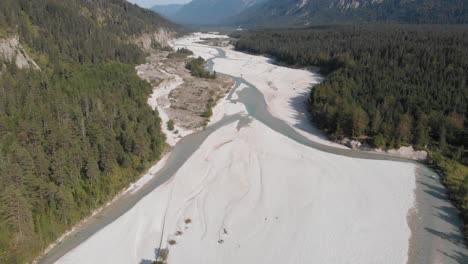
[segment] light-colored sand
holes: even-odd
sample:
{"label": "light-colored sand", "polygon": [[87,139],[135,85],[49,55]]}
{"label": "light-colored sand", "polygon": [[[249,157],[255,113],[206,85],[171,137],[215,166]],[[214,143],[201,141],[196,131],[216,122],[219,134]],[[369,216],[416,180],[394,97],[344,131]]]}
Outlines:
{"label": "light-colored sand", "polygon": [[[285,121],[289,124],[304,136],[312,140],[325,145],[330,145],[339,148],[348,148],[340,144],[329,141],[321,132],[312,125],[307,115],[306,102],[309,93],[313,86],[322,80],[322,77],[315,73],[304,69],[294,69],[273,64],[272,59],[261,56],[254,56],[240,52],[234,51],[232,47],[223,47],[222,50],[226,53],[226,58],[217,58],[213,60],[215,71],[233,76],[242,77],[262,92],[268,105],[269,111],[275,116]],[[211,59],[213,54],[219,52],[213,47],[209,47],[196,43],[203,38],[207,38],[209,34],[202,34],[199,33],[180,39],[175,42],[175,47],[186,47],[190,49],[194,52],[194,56],[200,56],[206,59]]]}
{"label": "light-colored sand", "polygon": [[[233,103],[231,102],[227,99],[229,95],[228,93],[213,109],[213,116],[211,117],[209,125],[215,123],[219,121],[225,116],[239,114],[247,115],[247,111],[245,107],[242,103]],[[236,101],[237,97],[237,92],[242,91],[246,86],[241,84],[240,87],[236,87],[236,92],[232,95],[231,99]]]}
{"label": "light-colored sand", "polygon": [[[153,88],[153,92],[150,96],[147,101],[148,105],[154,110],[157,109],[159,116],[161,120],[161,127],[163,132],[166,136],[166,141],[169,145],[173,146],[183,137],[194,132],[191,130],[185,129],[182,127],[175,125],[174,131],[175,129],[179,133],[174,133],[168,129],[167,124],[170,119],[167,113],[167,109],[170,108],[170,102],[168,97],[171,91],[175,89],[180,86],[183,82],[182,78],[176,74],[172,74],[165,71],[161,68],[157,69],[161,74],[162,82]],[[141,78],[147,80],[151,79],[146,76],[148,72],[152,72],[150,68],[155,66],[150,63],[146,64],[140,65],[136,68],[138,74]]]}
{"label": "light-colored sand", "polygon": [[374,149],[375,152],[385,153],[385,154],[399,157],[403,157],[416,160],[425,160],[428,158],[428,154],[426,151],[422,150],[417,150],[411,146],[403,146],[398,149],[383,150],[381,149]]}
{"label": "light-colored sand", "polygon": [[[154,260],[156,247],[170,248],[168,263],[175,264],[198,263],[202,264],[237,263],[247,264],[274,263],[406,263],[409,244],[410,230],[407,223],[407,213],[414,206],[415,166],[407,163],[354,159],[326,153],[301,145],[274,131],[254,119],[248,124],[231,124],[213,132],[179,170],[169,182],[153,191],[125,214],[60,259],[57,263],[139,263],[143,260]],[[314,78],[312,73],[269,65],[266,58],[242,54],[229,51],[227,60],[215,59],[215,69],[233,75],[240,74],[264,93],[272,113],[294,126],[300,119],[296,117],[291,104],[284,102],[308,89],[308,82]],[[225,101],[215,108],[214,119],[219,119],[226,114],[239,112],[247,114],[242,105]],[[167,245],[171,239],[177,244]]]}
{"label": "light-colored sand", "polygon": [[169,154],[167,154],[161,159],[144,174],[139,180],[129,186],[124,192],[125,193],[129,192],[132,193],[138,192],[137,191],[151,180],[157,172],[161,170],[166,164]]}
{"label": "light-colored sand", "polygon": [[[143,259],[154,259],[154,249],[158,247],[162,235],[165,249],[168,240],[175,240],[177,244],[170,246],[169,263],[396,263],[406,263],[410,231],[406,221],[406,214],[413,204],[414,166],[410,164],[353,159],[328,154],[302,146],[274,132],[257,121],[253,121],[250,125],[238,131],[235,124],[223,128],[213,133],[179,171],[170,183],[155,190],[128,212],[61,259],[58,263],[138,263]],[[177,231],[181,231],[183,235],[177,236]],[[165,227],[163,235],[162,228],[165,220]],[[190,218],[190,225],[184,222]]]}
{"label": "light-colored sand", "polygon": [[[254,120],[250,126],[237,131],[234,125],[223,129],[210,137],[189,163],[180,170],[174,180],[174,191],[167,216],[166,236],[177,241],[176,245],[170,247],[169,263],[391,263],[405,263],[408,245],[409,229],[406,223],[406,214],[413,204],[414,172],[413,165],[388,162],[351,159],[323,153],[300,145],[274,132]],[[183,219],[193,219],[187,230]],[[179,237],[172,235],[180,230],[185,233]]]}
{"label": "light-colored sand", "polygon": [[175,41],[171,43],[174,49],[187,48],[191,50],[195,53],[191,56],[194,57],[199,57],[199,56],[205,59],[206,60],[213,58],[217,55],[218,55],[218,51],[212,47],[210,47],[197,43],[198,42],[204,37],[208,37],[210,35],[208,34],[204,34],[198,33],[196,34],[187,36],[183,38],[175,40]]}

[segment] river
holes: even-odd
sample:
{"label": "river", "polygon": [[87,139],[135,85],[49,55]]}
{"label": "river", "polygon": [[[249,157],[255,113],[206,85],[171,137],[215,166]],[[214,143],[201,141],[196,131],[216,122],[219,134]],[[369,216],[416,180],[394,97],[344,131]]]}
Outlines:
{"label": "river", "polygon": [[[73,262],[73,254],[67,260],[66,255],[73,252],[96,234],[115,222],[160,188],[169,185],[183,166],[188,166],[193,157],[211,136],[228,127],[235,125],[238,131],[247,127],[253,122],[258,122],[259,131],[265,127],[305,148],[309,148],[315,151],[339,156],[347,160],[352,160],[389,161],[414,165],[416,169],[414,195],[414,206],[408,211],[404,221],[408,223],[411,232],[408,237],[399,237],[402,241],[407,240],[406,263],[468,263],[468,252],[464,244],[458,212],[448,201],[444,188],[440,183],[438,175],[423,164],[407,159],[379,154],[357,151],[336,147],[332,144],[324,144],[320,141],[314,141],[277,116],[273,115],[264,94],[253,84],[240,75],[230,75],[237,83],[231,93],[224,99],[226,103],[241,105],[245,108],[245,113],[235,113],[231,115],[224,115],[220,120],[209,125],[205,130],[186,136],[177,143],[171,152],[165,164],[154,176],[150,181],[135,192],[128,192],[88,220],[69,236],[40,259],[38,263],[53,263],[60,259],[63,263]],[[215,69],[219,59],[226,59],[226,49],[205,46],[204,49],[209,50],[209,64],[211,69]],[[381,241],[370,241],[371,245],[381,243],[383,247],[377,247],[375,252],[367,252],[367,254],[379,254],[378,250],[392,249],[394,245],[391,237],[387,237],[383,232]],[[163,243],[162,239],[166,222],[166,213],[156,219],[162,219],[162,233],[159,229],[155,234],[163,233],[158,238],[159,244],[149,246],[160,249]],[[357,261],[363,260],[369,263],[369,259],[354,253],[350,253]],[[203,46],[195,43],[189,44],[185,42],[178,44],[189,48],[199,47]],[[388,230],[398,230],[398,224],[388,226]],[[387,224],[383,220],[380,224],[382,229],[386,229]],[[311,259],[305,257],[298,260],[304,262]],[[231,74],[220,69],[219,73]],[[328,258],[328,263],[334,263],[333,259]],[[102,253],[113,255],[112,251]],[[389,211],[389,222],[392,215]],[[169,202],[163,206],[169,207]],[[254,58],[258,56],[246,55]],[[312,228],[311,232],[318,232]],[[223,232],[227,235],[225,227]],[[336,248],[341,251],[346,249]],[[224,238],[223,233],[219,236]],[[330,166],[341,166],[337,164]],[[305,247],[305,251],[310,250]]]}

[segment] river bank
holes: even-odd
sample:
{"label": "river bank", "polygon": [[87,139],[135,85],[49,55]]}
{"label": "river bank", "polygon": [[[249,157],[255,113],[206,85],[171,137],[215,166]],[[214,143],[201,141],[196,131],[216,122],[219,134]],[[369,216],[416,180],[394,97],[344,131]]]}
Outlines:
{"label": "river bank", "polygon": [[[309,72],[294,73],[271,64],[265,58],[254,56],[244,57],[227,48],[220,49],[197,44],[188,37],[177,41],[179,46],[187,46],[198,55],[207,55],[213,63],[213,69],[231,76],[236,82],[236,86],[215,109],[214,120],[206,129],[184,137],[175,146],[164,167],[149,182],[134,193],[115,203],[107,214],[102,215],[102,221],[84,230],[67,249],[56,249],[58,263],[80,263],[95,262],[132,263],[155,260],[155,250],[169,248],[169,263],[176,263],[255,263],[272,262],[305,263],[316,262],[341,263],[351,260],[356,263],[405,263],[416,257],[444,263],[454,263],[455,256],[465,254],[465,249],[434,234],[456,234],[456,224],[449,221],[432,224],[438,217],[434,208],[433,199],[444,201],[444,196],[426,192],[415,173],[419,165],[406,159],[338,148],[324,139],[300,129],[298,124],[306,122],[290,100],[285,104],[281,99],[305,92],[313,81]],[[407,221],[408,211],[414,211],[427,225],[419,223],[411,230]],[[417,250],[417,245],[436,245],[428,250]],[[285,77],[271,83],[270,75]],[[432,181],[429,188],[439,188]],[[448,247],[448,241],[455,246]],[[418,202],[426,203],[421,207]]]}
{"label": "river bank", "polygon": [[147,59],[147,63],[140,65],[136,67],[137,73],[141,78],[149,83],[153,86],[153,92],[148,99],[148,104],[153,110],[157,110],[162,122],[162,129],[167,138],[167,142],[170,146],[174,146],[181,138],[201,129],[203,129],[209,121],[210,117],[203,114],[207,111],[207,105],[212,104],[216,105],[225,94],[229,92],[234,84],[233,80],[226,76],[220,75],[213,79],[200,78],[192,76],[185,66],[194,56],[172,56],[177,51],[167,51],[155,50]]}

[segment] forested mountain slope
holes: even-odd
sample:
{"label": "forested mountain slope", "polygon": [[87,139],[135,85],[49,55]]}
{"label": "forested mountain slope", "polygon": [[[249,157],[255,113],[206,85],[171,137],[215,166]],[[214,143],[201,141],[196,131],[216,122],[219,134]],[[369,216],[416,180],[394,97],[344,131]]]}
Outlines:
{"label": "forested mountain slope", "polygon": [[169,4],[165,5],[156,5],[150,8],[152,10],[166,17],[170,17],[177,13],[184,5],[185,4]]}
{"label": "forested mountain slope", "polygon": [[165,147],[165,138],[160,129],[160,121],[157,113],[145,104],[152,87],[137,77],[134,67],[145,59],[145,52],[134,43],[143,36],[149,37],[153,46],[161,46],[155,42],[160,31],[169,34],[175,30],[176,26],[152,12],[120,0],[1,0],[0,5],[0,40],[18,39],[20,43],[15,52],[23,53],[36,62],[39,69],[32,67],[19,67],[15,61],[0,55],[0,250],[0,263],[23,263],[30,260],[67,229],[105,202],[132,181],[152,163],[159,158]]}
{"label": "forested mountain slope", "polygon": [[465,234],[468,239],[468,74],[468,26],[368,25],[370,26],[325,26],[293,30],[263,30],[240,33],[240,41],[235,45],[237,49],[250,52],[271,55],[281,61],[291,65],[306,66],[319,66],[327,76],[323,82],[313,88],[310,95],[309,106],[315,124],[326,131],[334,138],[353,137],[382,148],[396,148],[402,145],[412,145],[430,150],[434,163],[446,173],[443,180],[448,187],[450,195],[462,212],[465,223]]}
{"label": "forested mountain slope", "polygon": [[252,7],[229,19],[226,23],[231,24],[249,27],[253,26],[292,25],[326,24],[337,23],[364,22],[373,22],[378,21],[408,23],[457,24],[468,23],[468,1],[462,0],[351,0],[271,0],[263,4]]}
{"label": "forested mountain slope", "polygon": [[211,24],[216,24],[229,17],[236,15],[247,8],[259,3],[266,1],[267,0],[194,0],[185,5],[171,17],[173,19],[178,22],[186,24],[206,25]]}

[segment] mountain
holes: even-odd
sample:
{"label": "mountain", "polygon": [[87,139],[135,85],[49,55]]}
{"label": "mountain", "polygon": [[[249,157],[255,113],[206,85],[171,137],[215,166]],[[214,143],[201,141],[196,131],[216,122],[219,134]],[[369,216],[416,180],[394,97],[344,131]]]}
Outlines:
{"label": "mountain", "polygon": [[243,11],[248,8],[267,0],[194,0],[185,5],[177,12],[170,17],[177,22],[185,24],[192,24],[203,25],[216,24]]}
{"label": "mountain", "polygon": [[163,46],[179,27],[153,12],[120,0],[0,0],[0,263],[29,263],[52,242],[98,207],[107,202],[141,174],[150,164],[159,159],[166,146],[157,112],[152,111],[146,102],[152,86],[138,77],[135,70],[136,65],[142,63],[147,55],[145,49]]}
{"label": "mountain", "polygon": [[287,25],[299,25],[362,22],[374,22],[378,21],[408,23],[420,23],[451,24],[468,23],[468,1],[464,0],[270,0],[262,4],[254,6],[245,10],[236,16],[228,19],[225,23],[244,26]]}
{"label": "mountain", "polygon": [[154,11],[165,17],[167,17],[169,18],[176,14],[184,5],[185,4],[170,4],[166,5],[156,5],[150,8]]}

